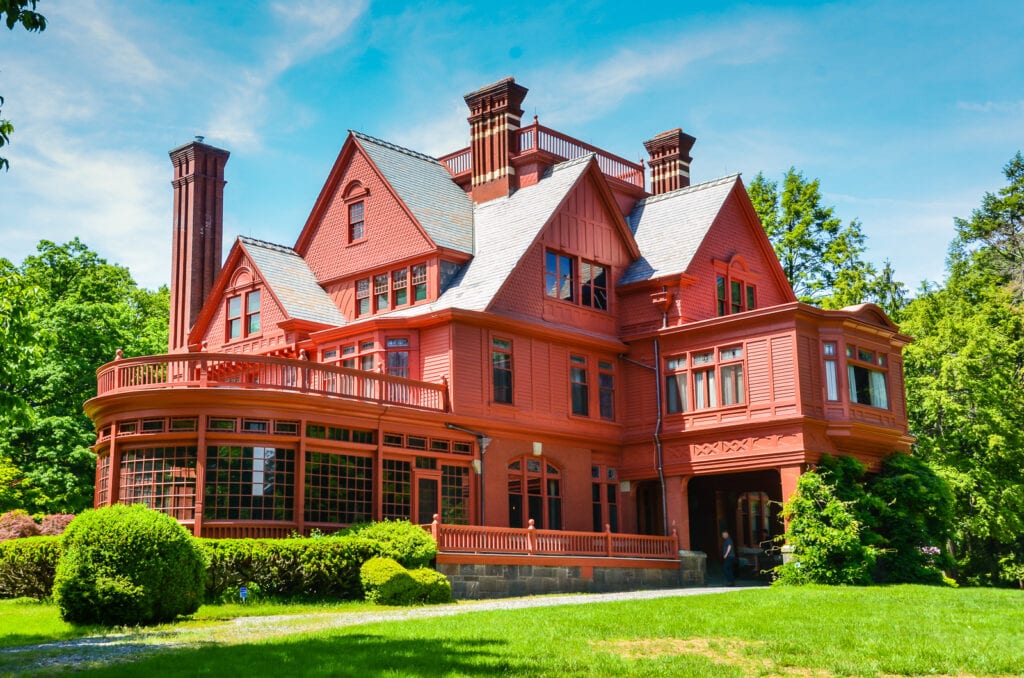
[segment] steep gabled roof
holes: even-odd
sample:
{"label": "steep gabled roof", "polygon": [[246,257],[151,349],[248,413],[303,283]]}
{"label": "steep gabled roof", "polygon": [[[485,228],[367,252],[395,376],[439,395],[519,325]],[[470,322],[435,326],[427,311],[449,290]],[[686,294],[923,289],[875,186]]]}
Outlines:
{"label": "steep gabled roof", "polygon": [[329,296],[318,283],[305,261],[291,248],[247,237],[240,236],[239,241],[289,318],[305,320],[332,326],[344,325],[346,320]]}
{"label": "steep gabled roof", "polygon": [[399,198],[437,246],[467,253],[473,253],[473,205],[471,199],[453,180],[447,169],[436,159],[356,131],[350,131]]}
{"label": "steep gabled roof", "polygon": [[474,257],[436,302],[393,312],[389,316],[413,316],[449,308],[480,311],[486,310],[503,284],[572,188],[576,185],[592,162],[593,155],[587,155],[552,167],[538,183],[519,190],[508,197],[496,199],[475,207],[474,214],[476,237]]}
{"label": "steep gabled roof", "polygon": [[650,197],[638,202],[627,218],[628,223],[641,252],[641,257],[628,268],[619,280],[619,285],[642,281],[667,275],[680,274],[685,272],[739,178],[737,174]]}

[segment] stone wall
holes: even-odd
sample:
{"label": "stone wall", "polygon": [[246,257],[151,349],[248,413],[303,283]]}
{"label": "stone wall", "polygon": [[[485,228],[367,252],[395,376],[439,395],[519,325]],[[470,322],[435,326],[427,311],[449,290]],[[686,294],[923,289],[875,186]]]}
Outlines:
{"label": "stone wall", "polygon": [[704,585],[706,556],[703,552],[681,551],[681,567],[670,569],[634,567],[605,567],[438,563],[436,568],[452,582],[453,597],[457,599],[482,599],[558,593],[594,593]]}

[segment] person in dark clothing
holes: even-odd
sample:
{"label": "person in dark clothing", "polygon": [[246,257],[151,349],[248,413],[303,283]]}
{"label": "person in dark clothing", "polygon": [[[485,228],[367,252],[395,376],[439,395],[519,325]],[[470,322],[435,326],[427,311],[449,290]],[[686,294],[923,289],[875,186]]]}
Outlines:
{"label": "person in dark clothing", "polygon": [[722,531],[723,547],[722,553],[723,563],[723,571],[725,578],[726,586],[734,586],[735,582],[736,570],[738,562],[733,540],[727,531]]}

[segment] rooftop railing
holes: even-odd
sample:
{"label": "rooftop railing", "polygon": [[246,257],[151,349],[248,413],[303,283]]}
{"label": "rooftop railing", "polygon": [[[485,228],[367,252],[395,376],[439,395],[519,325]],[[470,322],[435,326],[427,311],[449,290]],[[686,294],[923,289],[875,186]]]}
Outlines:
{"label": "rooftop railing", "polygon": [[[644,188],[644,169],[642,164],[632,162],[591,145],[534,122],[516,132],[516,156],[541,151],[548,153],[562,160],[573,160],[592,153],[596,155],[598,166],[605,175],[641,188]],[[438,159],[454,177],[472,171],[472,155],[471,148],[464,148]]]}
{"label": "rooftop railing", "polygon": [[443,412],[449,410],[446,384],[429,383],[382,374],[301,360],[265,356],[207,353],[183,353],[122,359],[103,365],[97,372],[97,395],[102,396],[116,393],[163,389],[247,389],[305,393]]}

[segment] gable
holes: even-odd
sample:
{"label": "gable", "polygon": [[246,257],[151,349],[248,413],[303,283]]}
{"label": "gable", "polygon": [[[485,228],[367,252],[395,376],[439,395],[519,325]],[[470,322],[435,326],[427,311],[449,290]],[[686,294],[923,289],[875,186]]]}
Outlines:
{"label": "gable", "polygon": [[[216,352],[262,353],[283,346],[286,342],[285,332],[278,327],[287,317],[280,303],[270,291],[267,282],[254,263],[241,246],[240,241],[236,241],[199,316],[189,336],[189,344],[205,344],[207,351]],[[245,317],[251,313],[246,304],[252,293],[259,293],[259,331],[249,333]],[[229,337],[229,299],[239,297],[239,319],[241,330],[236,338]]]}
{"label": "gable", "polygon": [[[436,250],[435,246],[358,144],[351,136],[346,143],[295,246],[295,251],[302,256],[318,281],[322,283],[386,265],[398,260],[426,255]],[[349,236],[350,206],[360,201],[363,205],[363,219],[364,237],[351,242]]]}
{"label": "gable", "polygon": [[693,320],[718,316],[716,279],[722,275],[728,281],[741,283],[744,289],[751,285],[755,288],[756,308],[763,308],[795,301],[795,297],[766,235],[750,203],[742,183],[737,180],[726,197],[685,272],[697,282],[683,292],[681,312],[683,316]]}
{"label": "gable", "polygon": [[[614,333],[614,281],[632,262],[638,252],[630,232],[598,169],[592,164],[581,178],[573,185],[513,270],[491,304],[490,310],[520,316],[528,316],[608,334]],[[567,301],[547,295],[545,261],[548,254],[566,257],[574,266],[574,301]],[[583,305],[581,289],[581,267],[585,264],[596,264],[606,271],[604,283],[607,303],[604,309]]]}

